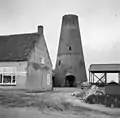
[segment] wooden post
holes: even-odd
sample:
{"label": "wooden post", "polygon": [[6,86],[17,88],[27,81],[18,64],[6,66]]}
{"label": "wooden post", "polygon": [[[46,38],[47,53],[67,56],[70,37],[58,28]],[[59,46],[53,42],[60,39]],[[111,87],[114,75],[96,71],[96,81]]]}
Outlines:
{"label": "wooden post", "polygon": [[118,82],[120,85],[120,73],[118,73]]}
{"label": "wooden post", "polygon": [[89,85],[90,83],[90,70],[89,72]]}
{"label": "wooden post", "polygon": [[91,82],[93,85],[93,73],[91,73]]}
{"label": "wooden post", "polygon": [[105,73],[105,85],[107,82],[107,73]]}

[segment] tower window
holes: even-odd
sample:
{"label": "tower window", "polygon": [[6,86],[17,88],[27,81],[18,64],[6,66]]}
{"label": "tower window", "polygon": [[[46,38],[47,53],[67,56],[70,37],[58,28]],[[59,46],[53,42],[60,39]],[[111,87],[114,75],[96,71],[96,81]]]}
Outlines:
{"label": "tower window", "polygon": [[70,52],[72,50],[70,45],[69,48]]}
{"label": "tower window", "polygon": [[61,63],[61,60],[59,60],[58,65],[62,64]]}

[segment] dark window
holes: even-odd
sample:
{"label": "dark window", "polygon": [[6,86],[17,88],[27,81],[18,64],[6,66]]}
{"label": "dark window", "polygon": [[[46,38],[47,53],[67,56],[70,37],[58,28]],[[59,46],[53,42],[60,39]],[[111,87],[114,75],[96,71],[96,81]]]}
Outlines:
{"label": "dark window", "polygon": [[15,76],[13,76],[12,84],[13,83],[15,83]]}
{"label": "dark window", "polygon": [[11,76],[4,75],[3,78],[3,83],[11,83]]}
{"label": "dark window", "polygon": [[0,83],[2,83],[2,74],[0,74]]}
{"label": "dark window", "polygon": [[62,64],[61,63],[60,59],[58,65]]}
{"label": "dark window", "polygon": [[70,45],[69,48],[70,52],[72,50]]}

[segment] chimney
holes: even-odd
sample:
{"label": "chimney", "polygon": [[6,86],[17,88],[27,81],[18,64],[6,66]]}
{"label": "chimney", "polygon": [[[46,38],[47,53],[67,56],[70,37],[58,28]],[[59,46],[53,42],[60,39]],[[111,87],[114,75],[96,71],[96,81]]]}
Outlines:
{"label": "chimney", "polygon": [[38,34],[43,34],[43,26],[41,25],[39,26],[38,27]]}

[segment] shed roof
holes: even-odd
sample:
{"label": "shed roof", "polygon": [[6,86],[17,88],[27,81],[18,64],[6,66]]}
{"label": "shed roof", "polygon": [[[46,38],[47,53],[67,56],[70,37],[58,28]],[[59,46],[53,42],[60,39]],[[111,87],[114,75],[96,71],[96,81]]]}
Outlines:
{"label": "shed roof", "polygon": [[120,64],[91,64],[89,68],[89,71],[91,72],[102,73],[100,72],[114,73],[119,73],[120,71]]}
{"label": "shed roof", "polygon": [[34,47],[38,40],[38,38],[36,38],[40,35],[37,33],[31,33],[27,34],[22,34],[12,35],[4,36],[0,36],[0,61],[23,61],[27,60],[28,57],[31,51]]}

